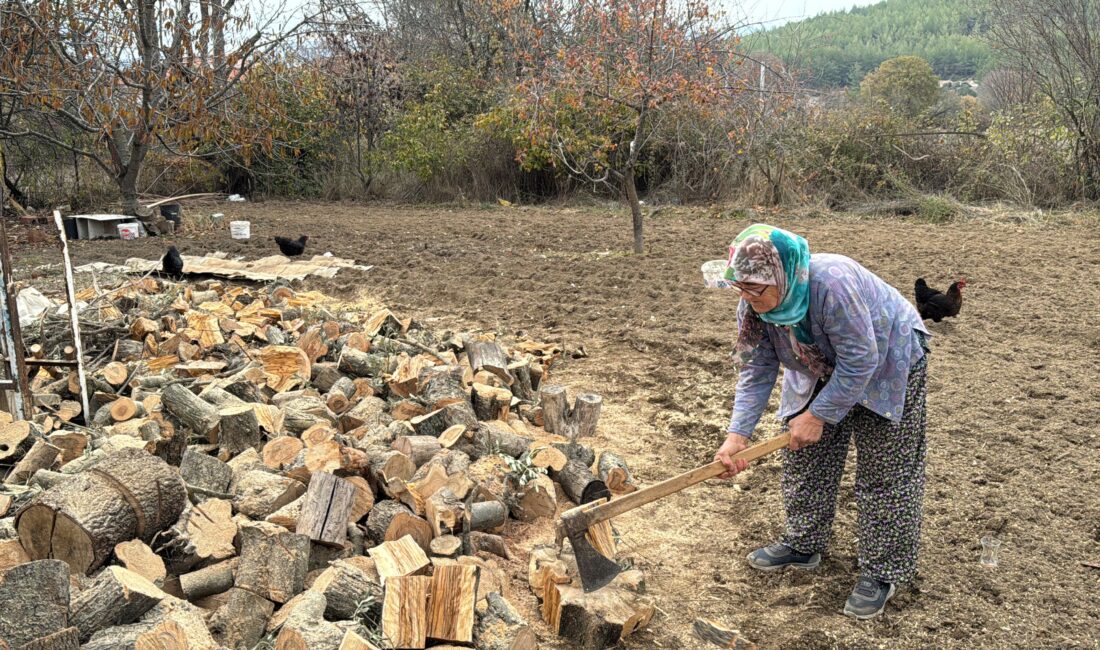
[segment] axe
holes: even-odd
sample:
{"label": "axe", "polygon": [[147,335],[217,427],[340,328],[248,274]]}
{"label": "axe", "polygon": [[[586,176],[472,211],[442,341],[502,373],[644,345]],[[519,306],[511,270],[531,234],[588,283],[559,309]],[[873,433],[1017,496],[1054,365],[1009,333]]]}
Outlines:
{"label": "axe", "polygon": [[[585,504],[566,511],[562,514],[558,526],[558,540],[568,536],[572,546],[582,583],[585,592],[592,592],[610,583],[622,570],[619,564],[599,553],[586,538],[589,527],[724,473],[727,467],[720,461],[715,461],[649,487],[600,504]],[[751,461],[789,445],[790,436],[788,432],[752,446],[734,455],[733,459]]]}

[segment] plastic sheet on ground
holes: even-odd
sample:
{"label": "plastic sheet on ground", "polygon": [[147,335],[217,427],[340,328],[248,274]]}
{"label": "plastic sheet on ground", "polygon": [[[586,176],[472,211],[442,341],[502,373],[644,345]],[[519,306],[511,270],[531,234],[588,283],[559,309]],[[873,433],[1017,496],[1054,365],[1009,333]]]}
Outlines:
{"label": "plastic sheet on ground", "polygon": [[[279,254],[254,260],[228,259],[226,254],[218,252],[202,256],[182,255],[185,275],[207,275],[231,279],[244,279],[262,282],[280,280],[299,280],[310,276],[326,278],[332,278],[342,269],[371,270],[372,266],[357,265],[354,260],[336,257],[330,254],[313,256],[309,259],[292,260]],[[151,260],[139,258],[128,258],[124,265],[106,265],[102,263],[93,263],[77,268],[76,272],[105,272],[143,273],[159,270],[162,264],[161,259]]]}

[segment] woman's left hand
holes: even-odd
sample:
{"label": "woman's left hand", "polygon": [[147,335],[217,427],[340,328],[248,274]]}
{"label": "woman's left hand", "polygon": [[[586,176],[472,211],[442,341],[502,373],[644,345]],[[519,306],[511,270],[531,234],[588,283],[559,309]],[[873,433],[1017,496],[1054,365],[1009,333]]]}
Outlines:
{"label": "woman's left hand", "polygon": [[789,422],[790,442],[788,447],[792,450],[798,450],[818,442],[821,437],[825,423],[807,410],[793,419]]}

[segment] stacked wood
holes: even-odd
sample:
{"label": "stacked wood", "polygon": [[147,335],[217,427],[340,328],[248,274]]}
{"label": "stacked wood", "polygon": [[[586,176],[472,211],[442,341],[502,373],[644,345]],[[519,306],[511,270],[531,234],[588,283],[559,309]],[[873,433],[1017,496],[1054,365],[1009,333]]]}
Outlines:
{"label": "stacked wood", "polygon": [[[500,594],[509,580],[494,558],[511,558],[510,521],[554,517],[560,492],[581,503],[634,488],[624,459],[583,445],[598,421],[600,397],[584,394],[573,403],[547,380],[561,347],[525,341],[514,345],[490,335],[440,337],[384,310],[367,313],[319,304],[323,296],[279,286],[263,290],[212,282],[166,286],[148,277],[102,297],[93,290],[81,299],[103,301],[101,332],[84,341],[90,367],[85,387],[68,375],[37,379],[33,389],[39,413],[21,423],[0,412],[0,466],[11,468],[3,481],[32,487],[0,498],[0,639],[14,648],[243,648],[272,643],[275,648],[373,649],[372,640],[385,638],[394,648],[457,647],[522,650],[536,646],[531,627]],[[642,618],[623,621],[621,604],[589,601],[571,591],[575,573],[550,571],[546,562],[538,592],[557,629],[570,638],[603,639],[609,624],[628,634]],[[592,537],[599,548],[614,547],[608,528]],[[47,336],[38,351],[53,355],[58,344]],[[89,396],[89,413],[81,412],[80,392]]]}

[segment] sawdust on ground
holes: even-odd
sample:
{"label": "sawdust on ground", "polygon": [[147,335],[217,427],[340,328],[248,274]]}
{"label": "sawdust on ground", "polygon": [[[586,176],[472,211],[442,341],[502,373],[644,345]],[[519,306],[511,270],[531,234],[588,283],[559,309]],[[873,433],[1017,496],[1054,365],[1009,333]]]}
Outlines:
{"label": "sawdust on ground", "polygon": [[[638,559],[659,612],[649,631],[627,640],[626,648],[702,648],[690,635],[691,620],[702,615],[739,629],[763,648],[849,648],[1100,647],[1100,572],[1079,562],[1100,562],[1100,441],[1098,437],[1100,342],[1100,231],[1095,220],[1074,218],[1053,226],[968,222],[934,225],[910,221],[776,214],[767,219],[807,236],[814,250],[848,254],[908,294],[915,278],[924,275],[934,287],[964,275],[970,281],[961,318],[931,327],[935,334],[929,385],[929,456],[922,555],[918,580],[875,622],[855,622],[839,614],[856,577],[856,515],[850,466],[841,487],[832,549],[818,571],[763,575],[746,566],[744,554],[775,539],[783,526],[778,457],[765,460],[730,482],[704,484],[616,519],[625,551]],[[258,258],[276,250],[270,236],[308,234],[310,253],[330,252],[376,267],[368,272],[352,271],[304,285],[347,297],[365,293],[436,328],[452,325],[584,346],[589,356],[557,365],[554,381],[605,395],[604,415],[595,444],[624,454],[644,485],[710,460],[728,416],[734,378],[728,355],[734,333],[734,297],[701,288],[699,264],[724,255],[729,241],[749,221],[706,208],[667,210],[647,222],[648,253],[631,256],[628,219],[618,207],[474,209],[262,202],[217,207],[252,222],[253,240],[236,243],[225,233],[172,239],[187,254],[217,250]],[[76,263],[161,254],[164,240],[75,242]],[[536,621],[520,551],[508,596]],[[978,566],[979,539],[988,533],[1004,540],[1000,566],[992,571]],[[531,542],[552,540],[552,527],[548,522],[512,531]],[[25,269],[51,261],[45,251],[23,247],[17,252]],[[541,642],[557,646],[544,625],[537,626]],[[777,429],[766,416],[762,436]]]}

